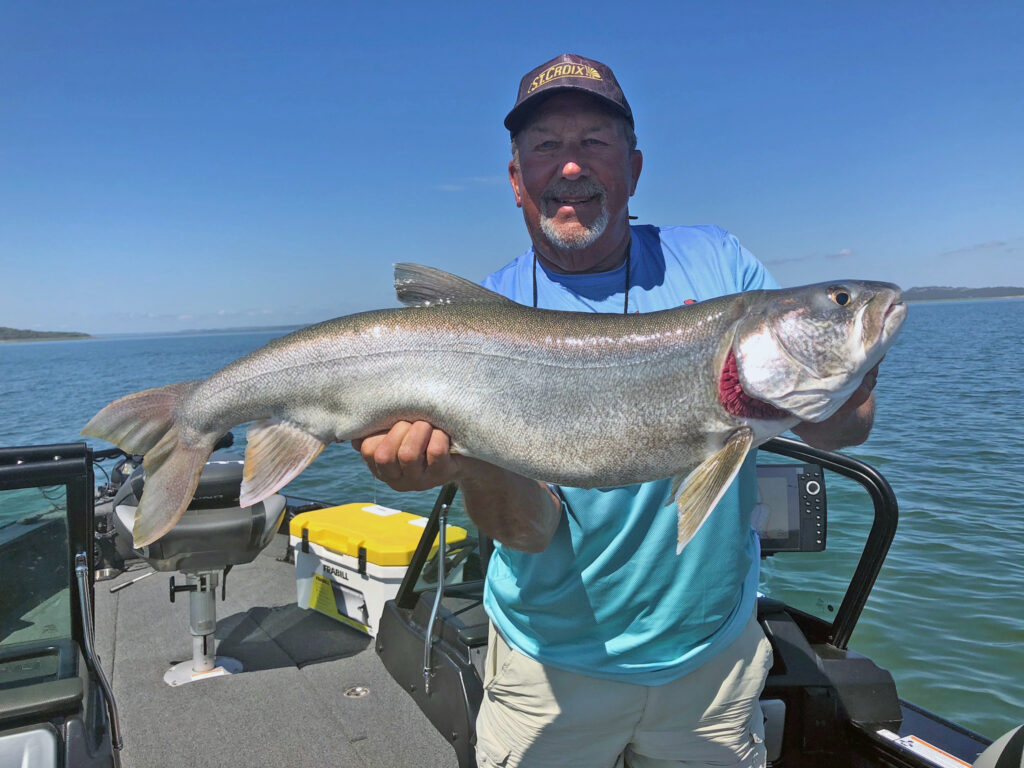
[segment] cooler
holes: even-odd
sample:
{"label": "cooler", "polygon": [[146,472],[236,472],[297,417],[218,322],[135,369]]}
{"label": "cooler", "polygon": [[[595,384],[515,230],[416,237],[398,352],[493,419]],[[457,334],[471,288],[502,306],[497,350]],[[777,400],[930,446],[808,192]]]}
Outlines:
{"label": "cooler", "polygon": [[[423,532],[427,518],[370,503],[352,503],[295,515],[290,524],[290,541],[295,557],[298,607],[318,611],[375,637],[385,602],[395,597]],[[449,548],[467,539],[467,530],[449,524],[446,535]],[[436,555],[438,544],[436,538],[430,556]]]}

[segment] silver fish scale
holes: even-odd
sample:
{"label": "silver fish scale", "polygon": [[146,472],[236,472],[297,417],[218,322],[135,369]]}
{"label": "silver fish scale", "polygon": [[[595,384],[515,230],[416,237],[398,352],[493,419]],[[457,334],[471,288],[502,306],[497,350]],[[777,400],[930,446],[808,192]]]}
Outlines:
{"label": "silver fish scale", "polygon": [[398,419],[425,419],[450,434],[459,452],[496,463],[529,477],[578,487],[603,487],[666,477],[693,466],[718,447],[742,421],[725,413],[718,402],[718,380],[731,329],[757,299],[757,291],[663,312],[627,316],[543,311],[510,304],[463,304],[367,312],[308,327],[282,338],[224,368],[197,386],[179,410],[191,431],[218,434],[244,422],[271,417],[291,423],[326,441],[351,439],[387,429]]}

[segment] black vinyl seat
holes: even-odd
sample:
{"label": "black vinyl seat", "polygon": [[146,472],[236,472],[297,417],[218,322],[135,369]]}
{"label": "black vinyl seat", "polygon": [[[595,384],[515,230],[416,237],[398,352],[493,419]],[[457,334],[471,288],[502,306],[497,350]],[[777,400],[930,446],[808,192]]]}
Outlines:
{"label": "black vinyl seat", "polygon": [[117,547],[125,557],[141,557],[157,571],[192,573],[217,570],[250,562],[270,543],[280,526],[285,510],[285,497],[276,494],[255,505],[245,508],[237,506],[244,462],[241,455],[233,452],[220,451],[213,454],[204,468],[193,502],[173,529],[152,544],[136,549],[131,546],[135,511],[144,488],[145,474],[141,467],[134,471],[115,496],[113,522],[117,535]]}

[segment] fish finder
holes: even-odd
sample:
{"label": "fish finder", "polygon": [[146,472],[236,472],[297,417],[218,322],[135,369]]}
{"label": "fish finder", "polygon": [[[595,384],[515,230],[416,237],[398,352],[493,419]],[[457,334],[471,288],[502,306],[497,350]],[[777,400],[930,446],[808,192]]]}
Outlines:
{"label": "fish finder", "polygon": [[762,557],[781,552],[815,552],[824,550],[826,542],[826,498],[823,468],[816,464],[757,465],[758,498],[752,514],[752,525],[760,536]]}

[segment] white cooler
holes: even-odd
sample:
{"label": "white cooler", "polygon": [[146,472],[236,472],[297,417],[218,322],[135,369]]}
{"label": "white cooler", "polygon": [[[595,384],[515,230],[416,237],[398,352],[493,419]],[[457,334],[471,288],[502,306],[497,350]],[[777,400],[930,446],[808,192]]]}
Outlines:
{"label": "white cooler", "polygon": [[[318,611],[375,637],[385,602],[395,597],[420,539],[427,519],[420,516],[369,503],[353,503],[297,514],[290,523],[290,541],[295,557],[298,607]],[[467,531],[461,527],[448,525],[445,542],[450,546],[466,539]],[[430,555],[436,554],[438,543],[436,538]]]}

